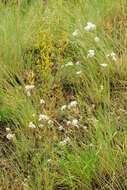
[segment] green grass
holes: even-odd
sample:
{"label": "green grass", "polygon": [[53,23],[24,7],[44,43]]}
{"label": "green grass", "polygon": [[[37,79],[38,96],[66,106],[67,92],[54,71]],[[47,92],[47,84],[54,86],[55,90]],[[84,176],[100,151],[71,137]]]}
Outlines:
{"label": "green grass", "polygon": [[[42,4],[42,0],[30,1],[20,0],[19,2],[8,0],[7,4],[0,2],[0,112],[0,190],[110,190],[127,190],[127,176],[126,172],[127,162],[127,100],[126,96],[127,82],[127,63],[126,65],[127,32],[126,28],[127,24],[127,5],[126,0],[72,0],[68,1],[62,0],[48,0],[46,4]],[[89,21],[96,25],[96,29],[91,32],[87,32],[84,28]],[[95,50],[95,57],[88,57],[88,50]],[[27,85],[35,85],[29,95],[26,89]],[[113,60],[111,56],[106,56],[112,52],[115,53],[116,60]],[[68,108],[74,101],[78,102],[74,108]],[[42,117],[48,116],[48,119],[39,120],[40,113]],[[78,29],[78,35],[73,37],[73,32]],[[100,39],[99,43],[94,40],[97,35]],[[39,104],[42,97],[46,103]],[[8,139],[8,134],[12,134],[14,138]],[[74,65],[66,66],[70,61]],[[63,105],[65,105],[65,109],[61,110]],[[30,128],[31,125],[37,128]]]}

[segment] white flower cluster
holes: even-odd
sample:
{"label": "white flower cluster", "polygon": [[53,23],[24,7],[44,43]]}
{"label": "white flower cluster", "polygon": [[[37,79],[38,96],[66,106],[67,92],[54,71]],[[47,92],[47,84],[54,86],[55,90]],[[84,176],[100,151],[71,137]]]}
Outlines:
{"label": "white flower cluster", "polygon": [[27,85],[26,84],[25,89],[27,96],[31,96],[31,93],[32,89],[36,86],[32,85]]}
{"label": "white flower cluster", "polygon": [[90,58],[94,57],[95,55],[95,50],[90,49],[89,51],[88,49],[87,57]]}
{"label": "white flower cluster", "polygon": [[79,123],[78,119],[74,118],[76,119],[73,119],[71,122],[70,120],[66,122],[67,126],[73,126],[79,128]]}
{"label": "white flower cluster", "polygon": [[78,103],[77,101],[72,101],[67,105],[65,105],[61,106],[61,111],[65,111],[68,107],[68,109],[73,109],[77,107]]}
{"label": "white flower cluster", "polygon": [[77,101],[71,101],[68,106],[68,109],[72,109],[77,107],[78,103]]}
{"label": "white flower cluster", "polygon": [[94,39],[96,43],[100,42],[100,38],[96,36]]}
{"label": "white flower cluster", "polygon": [[[85,31],[90,32],[94,31],[96,29],[96,25],[95,24],[91,22],[87,22],[86,26],[84,27]],[[79,31],[77,28],[72,34],[73,37],[75,37],[79,35]],[[99,42],[99,38],[97,36],[95,39],[96,42]]]}
{"label": "white flower cluster", "polygon": [[[39,117],[39,122],[46,122],[49,123],[47,124],[51,126],[55,123],[49,118],[50,117],[44,114],[40,114]],[[45,126],[42,124],[39,125],[41,129],[42,128]]]}
{"label": "white flower cluster", "polygon": [[48,116],[44,114],[40,114],[39,117],[39,121],[48,121],[49,119],[49,117]]}
{"label": "white flower cluster", "polygon": [[69,66],[73,66],[75,64],[71,61],[61,66],[61,68],[64,68]]}
{"label": "white flower cluster", "polygon": [[77,35],[78,37],[79,32],[77,28],[72,34],[72,36],[76,37]]}
{"label": "white flower cluster", "polygon": [[61,124],[58,129],[60,131],[64,130],[64,128]]}
{"label": "white flower cluster", "polygon": [[[47,122],[49,125],[53,125],[53,121],[46,115],[44,114],[40,114],[38,120],[39,122]],[[28,127],[32,129],[36,129],[37,127],[32,121],[30,122],[29,123]],[[41,123],[41,125],[40,123],[38,127],[40,128],[44,128],[44,125]]]}
{"label": "white flower cluster", "polygon": [[112,60],[116,62],[117,60],[117,58],[116,53],[112,52],[106,56],[112,59]]}
{"label": "white flower cluster", "polygon": [[45,100],[43,99],[44,98],[40,99],[40,104],[43,105],[45,104]]}
{"label": "white flower cluster", "polygon": [[[96,30],[96,25],[95,24],[91,22],[87,22],[84,28],[84,30],[88,32],[92,32]],[[112,61],[116,62],[117,61],[117,57],[116,53],[112,52],[108,54],[107,57],[111,58]],[[95,50],[93,49],[89,49],[87,53],[87,58],[91,58],[95,56]],[[79,34],[79,30],[77,28],[72,34],[74,37],[78,35]],[[94,39],[95,42],[98,43],[100,42],[100,38],[97,36],[95,36]],[[103,63],[105,64],[100,64],[100,66],[105,67],[107,67],[107,64]],[[71,65],[70,63],[66,64],[66,66],[70,66],[74,65],[71,61]],[[81,74],[81,71],[77,71],[76,74],[79,75]]]}
{"label": "white flower cluster", "polygon": [[[40,113],[42,114],[39,114],[38,119],[38,125],[35,125],[33,121],[30,121],[28,125],[29,128],[34,129],[38,128],[38,127],[42,129],[43,128],[44,128],[44,124],[47,124],[46,123],[51,126],[52,125],[55,123],[50,119],[48,115],[44,114]],[[42,97],[40,100],[40,105],[44,105],[45,103],[45,101]],[[33,89],[33,85],[32,87],[29,86],[28,88],[28,85],[26,89],[28,90],[31,89],[29,90]],[[35,118],[36,116],[35,112],[34,114],[33,112],[32,117]],[[43,125],[43,121],[44,123]]]}
{"label": "white flower cluster", "polygon": [[66,110],[67,106],[68,105],[64,105],[62,106],[61,107],[61,111],[62,111]]}
{"label": "white flower cluster", "polygon": [[67,137],[62,141],[61,140],[60,145],[64,146],[65,145],[69,143],[70,143],[70,139],[71,138]]}
{"label": "white flower cluster", "polygon": [[105,63],[99,65],[102,67],[106,67],[109,66]]}
{"label": "white flower cluster", "polygon": [[37,128],[35,124],[33,122],[29,122],[29,128],[33,129]]}
{"label": "white flower cluster", "polygon": [[83,28],[87,31],[90,32],[95,30],[96,29],[96,25],[91,22],[87,22],[87,25]]}
{"label": "white flower cluster", "polygon": [[82,73],[81,69],[80,71],[77,71],[76,73],[77,75],[81,75]]}
{"label": "white flower cluster", "polygon": [[12,133],[10,128],[6,128],[6,132],[7,132],[6,138],[9,140],[14,140],[15,138],[15,134]]}

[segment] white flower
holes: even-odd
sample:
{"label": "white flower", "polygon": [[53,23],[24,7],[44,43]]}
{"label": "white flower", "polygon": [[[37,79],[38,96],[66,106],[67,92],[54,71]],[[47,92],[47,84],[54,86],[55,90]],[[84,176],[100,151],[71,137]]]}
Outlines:
{"label": "white flower", "polygon": [[69,66],[73,66],[75,64],[71,61],[61,66],[61,68],[64,68]]}
{"label": "white flower", "polygon": [[110,54],[113,61],[117,61],[117,57],[115,53],[113,52]]}
{"label": "white flower", "polygon": [[8,133],[10,134],[7,134],[6,138],[9,140],[11,140],[15,138],[15,134],[14,134]]}
{"label": "white flower", "polygon": [[94,39],[96,43],[97,41],[97,43],[100,42],[100,38],[96,36]]}
{"label": "white flower", "polygon": [[73,127],[74,126],[78,126],[78,120],[77,119],[73,119],[72,122]]}
{"label": "white flower", "polygon": [[60,145],[64,146],[65,145],[70,142],[70,138],[69,137],[65,138],[62,142],[61,140]]}
{"label": "white flower", "polygon": [[29,123],[29,128],[35,129],[36,127],[36,125],[32,122]]}
{"label": "white flower", "polygon": [[68,106],[65,105],[61,106],[61,111],[64,111],[67,107]]}
{"label": "white flower", "polygon": [[25,88],[26,91],[28,91],[32,90],[35,86],[33,85],[26,85]]}
{"label": "white flower", "polygon": [[61,65],[61,68],[64,68],[65,66],[65,64]]}
{"label": "white flower", "polygon": [[45,121],[48,121],[49,119],[49,117],[47,115],[41,114],[39,116],[39,121],[43,121],[41,120]]}
{"label": "white flower", "polygon": [[31,115],[34,117],[37,115],[34,113]]}
{"label": "white flower", "polygon": [[68,137],[66,138],[65,139],[66,142],[70,142],[70,138]]}
{"label": "white flower", "polygon": [[59,143],[59,144],[63,146],[66,145],[67,142],[64,140]]}
{"label": "white flower", "polygon": [[80,65],[80,61],[78,61],[74,64],[76,65]]}
{"label": "white flower", "polygon": [[40,123],[39,128],[44,128],[44,126],[45,125],[41,124]]}
{"label": "white flower", "polygon": [[117,61],[117,57],[115,53],[113,52],[109,53],[111,54],[107,54],[107,57],[112,57],[110,58],[114,61]]}
{"label": "white flower", "polygon": [[67,62],[69,63],[65,64],[65,67],[72,66],[75,64],[72,62]]}
{"label": "white flower", "polygon": [[44,99],[40,99],[40,104],[45,104],[45,103]]}
{"label": "white flower", "polygon": [[83,128],[85,131],[88,127],[87,126],[83,126]]}
{"label": "white flower", "polygon": [[12,130],[10,128],[6,128],[7,133],[8,132]]}
{"label": "white flower", "polygon": [[95,55],[95,50],[88,50],[88,52],[87,57],[90,58],[94,57]]}
{"label": "white flower", "polygon": [[71,121],[68,121],[66,122],[67,126],[71,125]]}
{"label": "white flower", "polygon": [[32,89],[36,86],[32,85],[27,85],[26,84],[25,89],[27,96],[31,96],[31,93]]}
{"label": "white flower", "polygon": [[76,75],[81,75],[82,73],[82,71],[78,71],[77,70]]}
{"label": "white flower", "polygon": [[58,131],[62,131],[64,129],[62,125],[60,125],[58,129],[60,130]]}
{"label": "white flower", "polygon": [[76,108],[78,103],[76,102],[78,101],[71,101],[68,106],[69,109],[74,108]]}
{"label": "white flower", "polygon": [[88,145],[91,147],[95,146],[91,143]]}
{"label": "white flower", "polygon": [[78,35],[79,31],[78,33],[78,30],[76,30],[72,33],[72,37],[73,35],[74,37]]}
{"label": "white flower", "polygon": [[49,120],[48,123],[49,125],[53,125],[54,122],[51,120]]}
{"label": "white flower", "polygon": [[53,160],[49,159],[47,161],[48,163],[52,163],[50,162]]}
{"label": "white flower", "polygon": [[109,66],[105,63],[102,64],[100,64],[100,66],[105,67]]}
{"label": "white flower", "polygon": [[85,25],[84,29],[89,32],[92,31],[96,29],[96,25],[90,22],[88,22],[86,26]]}
{"label": "white flower", "polygon": [[102,84],[100,87],[101,91],[105,88],[104,87]]}

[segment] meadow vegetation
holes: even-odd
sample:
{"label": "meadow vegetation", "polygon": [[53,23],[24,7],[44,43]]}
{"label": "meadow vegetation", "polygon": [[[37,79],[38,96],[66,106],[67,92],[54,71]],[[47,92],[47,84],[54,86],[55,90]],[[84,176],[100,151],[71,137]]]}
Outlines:
{"label": "meadow vegetation", "polygon": [[127,4],[126,0],[50,0],[46,1],[38,0],[9,0],[0,2],[0,190],[127,190],[127,83]]}

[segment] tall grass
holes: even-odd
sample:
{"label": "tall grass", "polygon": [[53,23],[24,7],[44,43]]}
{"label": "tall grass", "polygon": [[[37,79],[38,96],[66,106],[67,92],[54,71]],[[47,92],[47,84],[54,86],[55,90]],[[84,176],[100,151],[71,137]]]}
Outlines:
{"label": "tall grass", "polygon": [[[126,46],[127,32],[126,27],[127,23],[126,0],[104,0],[100,1],[96,0],[73,0],[69,1],[61,0],[48,0],[46,4],[39,0],[26,2],[28,1],[11,1],[5,4],[0,2],[0,62],[1,66],[0,73],[0,166],[0,190],[42,190],[117,190],[127,189],[126,174],[127,134],[126,125],[127,121],[126,92],[127,79],[126,74],[127,69],[126,62]],[[96,29],[90,33],[84,29],[88,21],[96,24]],[[88,56],[88,50],[94,50],[95,54],[92,58]],[[27,90],[27,85],[34,86],[32,90]],[[114,58],[110,55],[113,51],[115,53]],[[77,30],[79,35],[72,35]],[[95,37],[101,39],[97,42]],[[12,135],[9,139],[8,135]]]}

